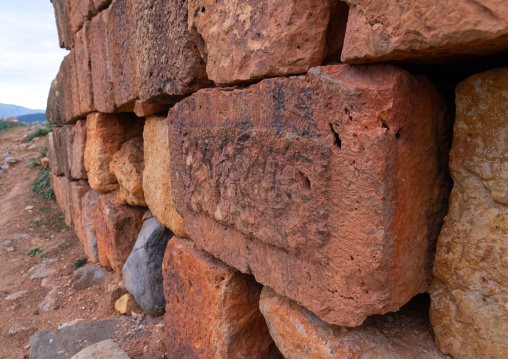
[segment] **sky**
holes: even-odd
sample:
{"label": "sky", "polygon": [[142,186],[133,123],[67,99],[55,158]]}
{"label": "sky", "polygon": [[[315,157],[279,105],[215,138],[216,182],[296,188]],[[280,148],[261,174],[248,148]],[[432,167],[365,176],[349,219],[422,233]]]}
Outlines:
{"label": "sky", "polygon": [[35,109],[45,109],[51,82],[57,75],[61,61],[68,51],[60,48],[52,3],[48,0],[0,0],[0,103],[17,105]]}

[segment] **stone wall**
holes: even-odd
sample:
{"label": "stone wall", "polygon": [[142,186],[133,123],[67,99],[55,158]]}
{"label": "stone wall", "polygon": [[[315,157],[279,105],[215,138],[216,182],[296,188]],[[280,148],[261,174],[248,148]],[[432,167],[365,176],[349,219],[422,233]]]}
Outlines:
{"label": "stone wall", "polygon": [[46,117],[56,126],[49,138],[50,177],[58,202],[90,259],[124,276],[125,286],[147,313],[165,316],[168,354],[176,358],[508,358],[508,228],[507,223],[508,164],[508,70],[499,65],[508,65],[508,9],[501,0],[459,1],[282,0],[267,1],[189,0],[160,1],[150,0],[53,0],[60,45],[70,50],[51,86]]}

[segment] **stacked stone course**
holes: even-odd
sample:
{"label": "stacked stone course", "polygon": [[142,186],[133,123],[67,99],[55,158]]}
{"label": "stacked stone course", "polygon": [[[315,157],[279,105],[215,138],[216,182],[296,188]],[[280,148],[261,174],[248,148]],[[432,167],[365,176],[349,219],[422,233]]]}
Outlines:
{"label": "stacked stone course", "polygon": [[[508,322],[506,201],[508,190],[506,119],[508,115],[508,72],[505,67],[480,73],[486,66],[474,66],[508,52],[508,8],[501,0],[453,1],[287,0],[263,1],[195,0],[53,0],[60,46],[69,49],[48,95],[47,118],[55,127],[49,138],[51,183],[68,225],[75,231],[89,259],[124,276],[126,288],[149,315],[164,315],[168,353],[171,358],[452,358],[503,358],[508,356]],[[453,94],[427,80],[439,78],[456,86],[456,104],[448,100]],[[453,72],[453,59],[477,59],[465,72]],[[427,302],[424,292],[430,293],[430,323]],[[415,63],[428,77],[415,72]],[[456,113],[453,134],[450,126]]]}

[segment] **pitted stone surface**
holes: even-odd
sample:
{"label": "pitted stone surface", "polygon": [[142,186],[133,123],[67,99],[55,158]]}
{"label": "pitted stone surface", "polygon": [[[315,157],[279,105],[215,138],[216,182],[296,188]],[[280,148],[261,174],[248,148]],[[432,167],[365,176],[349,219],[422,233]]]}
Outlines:
{"label": "pitted stone surface", "polygon": [[93,219],[95,215],[97,203],[99,197],[99,193],[91,189],[82,197],[83,221],[83,226],[84,238],[80,239],[84,247],[85,252],[88,257],[90,262],[97,262],[98,260],[97,237]]}
{"label": "pitted stone surface", "polygon": [[69,15],[70,11],[69,4],[69,0],[51,0],[54,7],[55,16],[59,39],[59,44],[61,48],[65,48],[69,50],[74,47],[74,39],[71,27]]}
{"label": "pitted stone surface", "polygon": [[144,195],[143,188],[143,172],[144,168],[143,141],[142,137],[135,137],[123,143],[120,150],[113,155],[110,165],[110,171],[114,174],[118,181],[120,187],[118,193],[118,198],[120,202],[136,206],[147,206]]}
{"label": "pitted stone surface", "polygon": [[420,308],[416,298],[398,312],[368,318],[361,326],[354,328],[341,327],[324,322],[311,312],[288,299],[278,295],[270,287],[264,287],[261,294],[260,303],[260,309],[265,318],[272,337],[286,359],[345,359],[356,358],[360,359],[379,358],[402,359],[416,358],[421,359],[452,359],[440,352],[435,343],[427,316],[428,308]]}
{"label": "pitted stone surface", "polygon": [[185,231],[200,247],[245,273],[253,273],[258,282],[269,286],[313,311],[326,322],[349,326],[359,325],[369,315],[396,310],[416,294],[427,289],[433,255],[431,251],[445,211],[448,184],[442,157],[438,153],[438,126],[443,118],[441,103],[432,85],[422,77],[414,77],[403,70],[388,66],[354,67],[338,65],[311,69],[307,76],[265,80],[246,89],[202,90],[183,100],[170,110],[168,115],[171,162],[172,191],[178,211],[185,219]]}
{"label": "pitted stone surface", "polygon": [[438,0],[418,1],[414,0],[406,1],[389,0],[385,1],[369,0],[345,0],[350,6],[348,22],[342,55],[342,60],[347,63],[357,63],[425,58],[427,60],[440,56],[465,53],[482,54],[508,50],[508,8],[504,0],[452,1],[442,1]]}
{"label": "pitted stone surface", "polygon": [[438,347],[455,358],[499,359],[508,357],[508,140],[508,68],[504,67],[474,75],[460,83],[456,89],[456,103],[457,107],[452,150],[450,154],[450,169],[454,183],[450,200],[450,206],[438,241],[434,269],[435,277],[431,293],[431,320],[435,333]]}
{"label": "pitted stone surface", "polygon": [[[216,83],[222,85],[255,80],[266,77],[304,73],[314,66],[319,66],[325,56],[327,31],[330,19],[330,2],[326,0],[286,0],[258,1],[250,0],[239,2],[224,0],[189,0],[189,29],[194,35],[203,57],[206,61],[207,76]],[[347,12],[347,6],[343,9]]]}
{"label": "pitted stone surface", "polygon": [[112,192],[118,188],[117,178],[110,170],[110,165],[114,154],[120,150],[123,143],[134,137],[142,136],[144,120],[137,117],[131,114],[111,114],[93,113],[87,116],[86,124],[87,130],[85,151],[84,158],[84,164],[87,171],[90,187],[96,191],[102,193]]}
{"label": "pitted stone surface", "polygon": [[163,264],[164,291],[167,303],[165,316],[166,342],[169,358],[196,358],[200,359],[213,358],[221,359],[232,358],[243,358],[264,359],[279,358],[272,351],[273,342],[269,334],[263,317],[258,309],[261,286],[251,278],[226,265],[205,252],[198,250],[192,242],[174,236],[167,246]]}

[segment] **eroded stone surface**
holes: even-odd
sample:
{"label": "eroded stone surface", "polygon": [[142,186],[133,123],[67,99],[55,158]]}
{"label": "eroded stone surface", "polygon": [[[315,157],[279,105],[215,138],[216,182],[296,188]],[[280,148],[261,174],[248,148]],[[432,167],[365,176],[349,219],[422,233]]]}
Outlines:
{"label": "eroded stone surface", "polygon": [[343,62],[354,63],[424,58],[431,59],[435,57],[458,53],[486,54],[508,49],[508,8],[503,0],[451,1],[430,0],[426,1],[407,1],[345,0],[350,6],[349,16],[342,58]]}
{"label": "eroded stone surface", "polygon": [[176,210],[171,190],[171,186],[170,163],[171,161],[168,138],[168,125],[165,117],[151,116],[146,119],[143,136],[144,138],[144,147],[145,169],[143,176],[143,187],[145,196],[145,200],[153,215],[166,227],[172,230],[174,234],[180,237],[187,238],[184,228],[184,222],[181,216]]}
{"label": "eroded stone surface", "polygon": [[53,189],[56,199],[58,204],[65,216],[65,220],[66,224],[70,226],[71,222],[70,221],[72,217],[72,213],[70,205],[69,192],[69,180],[64,176],[57,176],[50,172],[50,184]]}
{"label": "eroded stone surface", "polygon": [[82,241],[86,255],[89,257],[89,262],[94,262],[98,261],[98,257],[97,240],[96,232],[93,220],[95,214],[97,203],[99,197],[99,193],[91,189],[82,197],[82,211],[83,219],[82,223],[83,227],[84,237]]}
{"label": "eroded stone surface", "polygon": [[427,310],[423,313],[412,306],[413,301],[396,313],[370,317],[360,327],[350,328],[331,325],[319,319],[316,315],[292,301],[276,294],[274,290],[268,287],[264,287],[261,294],[260,303],[260,309],[266,320],[270,333],[276,344],[286,359],[336,359],[357,358],[361,359],[374,358],[406,359],[411,358],[428,359],[451,358],[439,351],[434,341],[431,328],[427,316]]}
{"label": "eroded stone surface", "polygon": [[114,92],[114,88],[108,50],[107,37],[107,30],[109,9],[106,9],[96,16],[90,21],[90,26],[88,34],[88,41],[91,57],[91,64],[94,106],[97,111],[108,113],[114,112],[116,109]]}
{"label": "eroded stone surface", "polygon": [[225,0],[189,0],[189,30],[194,33],[205,61],[208,77],[216,83],[222,85],[282,75],[304,73],[312,67],[320,65],[325,56],[327,31],[330,18],[330,4],[328,0],[291,0],[257,1],[251,0],[240,2]]}
{"label": "eroded stone surface", "polygon": [[116,203],[116,193],[111,193],[106,195],[100,195],[97,205],[95,215],[93,220],[97,238],[98,255],[100,264],[105,267],[112,268],[116,273],[121,273],[123,267],[132,250],[142,226],[142,219],[146,208],[129,206],[124,204]]}
{"label": "eroded stone surface", "polygon": [[118,193],[118,199],[123,203],[138,206],[147,206],[144,196],[143,187],[143,172],[144,168],[143,139],[140,137],[135,137],[123,143],[120,150],[113,155],[110,165],[110,171],[114,174],[118,181],[120,187]]}
{"label": "eroded stone surface", "polygon": [[110,170],[109,166],[115,153],[120,150],[123,143],[136,136],[142,136],[144,120],[137,117],[131,114],[111,114],[93,113],[88,115],[86,123],[87,131],[87,137],[84,158],[84,162],[91,188],[100,193],[105,193],[118,189],[117,180],[115,176]]}
{"label": "eroded stone surface", "polygon": [[192,242],[175,237],[168,243],[163,264],[164,291],[167,302],[165,318],[166,340],[169,358],[269,358],[270,347],[273,343],[263,318],[258,308],[261,286],[251,278],[228,266],[204,252],[197,249]]}
{"label": "eroded stone surface", "polygon": [[[77,182],[73,181],[74,182],[69,182],[68,189],[68,196],[70,203],[70,216],[69,220],[66,219],[66,223],[70,222],[68,225],[72,228],[82,244],[86,247],[88,243],[86,235],[83,226],[83,208],[82,199],[90,189],[86,181],[81,181]],[[89,249],[85,247],[85,253],[89,254]]]}
{"label": "eroded stone surface", "polygon": [[65,117],[63,111],[62,112],[64,98],[64,94],[62,91],[61,77],[58,74],[55,79],[52,81],[49,94],[48,95],[46,111],[46,117],[49,123],[56,125],[61,125],[65,123]]}
{"label": "eroded stone surface", "polygon": [[71,144],[69,160],[70,174],[71,178],[76,179],[87,179],[87,175],[86,170],[84,164],[84,155],[87,135],[86,124],[86,120],[79,120],[72,128],[71,133],[65,135],[70,137]]}
{"label": "eroded stone surface", "polygon": [[450,207],[438,241],[434,271],[435,278],[431,293],[431,319],[439,348],[455,358],[508,358],[508,149],[508,126],[506,120],[508,116],[508,68],[504,67],[475,75],[460,83],[456,89],[456,100],[457,108],[452,149],[450,153],[450,169],[454,183],[450,200]]}
{"label": "eroded stone surface", "polygon": [[58,33],[59,39],[59,44],[61,48],[65,48],[69,50],[74,46],[74,39],[71,27],[69,16],[69,5],[68,0],[52,0],[51,2],[53,3]]}
{"label": "eroded stone surface", "polygon": [[432,85],[422,77],[416,78],[398,68],[381,65],[362,67],[339,65],[311,69],[307,76],[265,80],[246,89],[228,90],[213,89],[200,91],[178,103],[168,114],[172,179],[172,191],[178,211],[185,219],[185,231],[200,247],[245,273],[253,273],[257,280],[310,309],[326,322],[350,326],[360,325],[368,315],[397,310],[417,293],[427,289],[433,257],[432,250],[446,205],[447,181],[437,150],[438,124],[443,118],[441,103]]}
{"label": "eroded stone surface", "polygon": [[173,103],[184,95],[195,91],[211,84],[206,76],[205,64],[201,58],[198,50],[187,28],[187,20],[188,4],[186,0],[167,1],[163,2],[155,0],[135,1],[133,7],[134,21],[136,29],[136,37],[133,43],[137,53],[137,63],[140,82],[140,100],[147,102],[168,103]]}
{"label": "eroded stone surface", "polygon": [[48,157],[50,165],[50,168],[53,174],[59,176],[63,175],[63,173],[62,169],[58,160],[57,154],[55,146],[54,135],[53,131],[49,133],[47,137],[48,141]]}
{"label": "eroded stone surface", "polygon": [[128,259],[123,268],[123,275],[126,289],[135,297],[137,303],[142,307],[144,311],[152,315],[159,315],[163,313],[165,301],[163,288],[162,271],[162,264],[166,245],[173,235],[170,230],[163,226],[147,211],[149,218],[145,215],[143,226],[139,234],[133,249]]}
{"label": "eroded stone surface", "polygon": [[77,76],[78,90],[79,88],[78,95],[79,116],[85,116],[96,109],[93,104],[93,94],[90,47],[88,43],[89,39],[90,23],[88,20],[84,25],[82,29],[75,34],[75,63]]}
{"label": "eroded stone surface", "polygon": [[82,28],[85,21],[91,19],[93,15],[97,14],[97,10],[95,9],[93,0],[67,0],[69,5],[69,19],[71,27],[72,32],[76,33]]}

